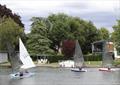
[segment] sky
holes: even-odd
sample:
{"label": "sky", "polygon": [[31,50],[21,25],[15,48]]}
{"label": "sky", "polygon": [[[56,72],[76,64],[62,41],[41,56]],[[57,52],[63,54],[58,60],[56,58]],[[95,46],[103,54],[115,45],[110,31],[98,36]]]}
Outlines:
{"label": "sky", "polygon": [[23,23],[25,26],[25,32],[28,33],[30,32],[30,26],[32,22],[29,20],[33,17],[46,17],[50,15],[51,14],[64,13],[70,15],[70,16],[79,17],[82,19],[89,21],[92,21],[97,28],[105,27],[106,28],[111,32],[113,31],[112,26],[116,24],[116,20],[119,19],[120,11],[120,0],[0,0],[0,4],[5,5],[13,11],[13,13],[16,13],[21,16],[21,19]]}

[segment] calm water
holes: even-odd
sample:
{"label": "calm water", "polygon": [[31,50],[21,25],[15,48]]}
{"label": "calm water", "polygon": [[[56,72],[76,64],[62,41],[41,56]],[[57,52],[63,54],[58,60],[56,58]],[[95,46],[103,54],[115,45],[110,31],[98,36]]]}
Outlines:
{"label": "calm water", "polygon": [[0,85],[120,85],[120,70],[118,70],[114,72],[102,72],[97,70],[99,69],[95,68],[85,68],[89,71],[87,72],[81,72],[79,73],[75,72],[71,72],[69,68],[54,68],[42,67],[38,67],[34,69],[31,70],[36,73],[35,76],[27,78],[21,79],[10,79],[9,75],[11,72],[11,70],[10,69],[0,68]]}

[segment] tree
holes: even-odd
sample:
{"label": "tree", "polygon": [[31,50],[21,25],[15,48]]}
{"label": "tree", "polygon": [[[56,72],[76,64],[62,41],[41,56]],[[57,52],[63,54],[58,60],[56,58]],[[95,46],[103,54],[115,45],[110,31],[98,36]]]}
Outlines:
{"label": "tree", "polygon": [[14,13],[12,13],[12,11],[4,5],[1,5],[0,3],[0,18],[4,18],[2,17],[6,16],[6,18],[11,17],[19,26],[24,27],[24,24],[21,22],[20,17],[20,16]]}
{"label": "tree", "polygon": [[120,20],[117,20],[117,24],[113,26],[114,33],[113,31],[112,36],[112,40],[113,40],[115,44],[117,49],[118,49],[119,52],[120,50]]}
{"label": "tree", "polygon": [[94,41],[99,40],[99,34],[97,29],[93,24],[93,23],[89,21],[90,22],[80,19],[79,17],[75,17],[69,16],[65,14],[61,13],[57,14],[53,14],[49,16],[48,17],[48,18],[53,25],[51,33],[50,37],[51,36],[50,40],[51,39],[52,40],[54,44],[53,43],[53,47],[56,46],[59,48],[61,47],[60,44],[61,46],[61,42],[63,42],[63,41],[68,39],[71,40],[69,39],[74,40],[79,40],[81,46],[84,53],[92,52],[91,51],[91,43]]}
{"label": "tree", "polygon": [[81,24],[81,27],[83,27],[83,33],[82,36],[83,34],[85,41],[84,39],[84,43],[82,40],[81,43],[82,41],[81,48],[84,54],[91,53],[91,43],[93,43],[95,41],[100,40],[99,35],[98,29],[97,29],[91,21],[84,21],[79,23]]}
{"label": "tree", "polygon": [[103,27],[99,29],[100,37],[101,40],[108,40],[109,38],[110,33],[109,32],[106,28]]}
{"label": "tree", "polygon": [[30,20],[32,20],[32,24],[31,27],[32,25],[31,32],[32,33],[28,34],[28,38],[27,42],[28,46],[27,44],[30,53],[33,55],[37,55],[35,54],[42,55],[49,55],[54,53],[54,51],[50,48],[50,44],[53,42],[47,37],[49,37],[49,33],[51,28],[51,24],[47,19],[39,17],[34,17]]}
{"label": "tree", "polygon": [[[18,39],[21,34],[22,34],[24,30],[10,18],[3,18],[1,19],[0,20],[0,45],[4,46],[7,51],[8,51],[9,57],[9,58],[11,62],[10,62],[13,68],[17,67],[19,64],[19,60],[17,55],[16,57],[16,54],[15,50],[17,45],[18,45],[18,41],[20,41]],[[15,63],[16,61],[16,65]]]}
{"label": "tree", "polygon": [[[5,19],[10,18],[13,20],[14,20],[15,24],[16,22],[22,29],[24,26],[25,25],[21,22],[20,18],[21,18],[18,14],[12,13],[12,10],[11,10],[4,5],[1,5],[0,3],[0,19],[3,20],[1,19],[5,20],[3,19],[7,18]],[[6,49],[5,45],[0,45],[0,51],[6,51]],[[25,42],[25,34],[23,30],[23,33],[21,34],[22,40],[23,38]],[[18,48],[15,49],[18,50]],[[16,47],[18,47],[17,45]]]}
{"label": "tree", "polygon": [[52,24],[53,25],[52,28],[50,36],[52,36],[50,38],[53,42],[53,48],[55,48],[57,45],[58,49],[54,49],[55,50],[59,50],[60,47],[61,49],[61,43],[65,40],[69,40],[67,39],[71,40],[69,39],[74,40],[79,39],[80,41],[84,41],[84,37],[81,32],[82,32],[82,28],[80,29],[79,30],[80,26],[79,22],[74,19],[75,18],[62,13],[58,13],[60,14],[53,14],[49,16],[48,17],[48,18]]}
{"label": "tree", "polygon": [[73,40],[64,40],[62,44],[63,44],[62,47],[63,54],[67,57],[66,58],[74,57],[73,56],[75,48],[75,41]]}

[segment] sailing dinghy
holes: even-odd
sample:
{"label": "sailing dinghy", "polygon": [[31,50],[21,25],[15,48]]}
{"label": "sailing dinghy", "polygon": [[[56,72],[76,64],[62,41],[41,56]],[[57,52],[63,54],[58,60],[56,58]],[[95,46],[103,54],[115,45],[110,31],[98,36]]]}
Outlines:
{"label": "sailing dinghy", "polygon": [[86,72],[88,70],[83,69],[84,60],[81,48],[79,44],[78,40],[76,40],[75,48],[74,59],[74,68],[70,70],[72,71],[77,72]]}
{"label": "sailing dinghy", "polygon": [[110,49],[109,46],[110,48],[111,43],[106,41],[101,42],[103,43],[103,47],[102,58],[102,63],[103,67],[98,69],[100,70],[98,71],[106,71],[109,72],[117,70],[113,68],[112,69],[113,57],[113,53]]}
{"label": "sailing dinghy", "polygon": [[21,39],[19,37],[19,55],[20,53],[19,58],[21,62],[22,62],[22,64],[19,69],[20,70],[22,70],[22,76],[19,75],[21,75],[20,72],[15,73],[11,74],[10,73],[11,78],[18,78],[16,79],[21,78],[29,77],[33,75],[34,75],[34,73],[28,72],[25,70],[35,67],[35,65],[32,60],[28,52],[23,43]]}

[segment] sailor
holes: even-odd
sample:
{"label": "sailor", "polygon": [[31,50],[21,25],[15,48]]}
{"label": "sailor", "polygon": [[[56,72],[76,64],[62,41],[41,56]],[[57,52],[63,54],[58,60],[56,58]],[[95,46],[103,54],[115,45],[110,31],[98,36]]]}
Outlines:
{"label": "sailor", "polygon": [[79,67],[79,70],[82,70],[82,67]]}
{"label": "sailor", "polygon": [[109,68],[108,66],[108,70],[111,70],[110,66]]}
{"label": "sailor", "polygon": [[19,77],[23,76],[23,72],[20,72],[19,76],[21,76]]}

